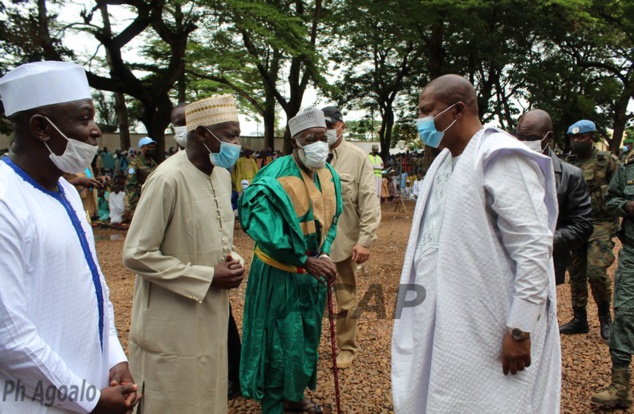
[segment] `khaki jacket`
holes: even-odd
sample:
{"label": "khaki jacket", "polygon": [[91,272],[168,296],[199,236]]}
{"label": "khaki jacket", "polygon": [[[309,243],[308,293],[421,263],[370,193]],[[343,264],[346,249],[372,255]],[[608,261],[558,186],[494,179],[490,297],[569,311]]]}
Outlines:
{"label": "khaki jacket", "polygon": [[353,248],[357,243],[369,249],[376,238],[376,232],[381,220],[381,209],[377,195],[373,167],[367,155],[360,149],[354,145],[342,140],[339,146],[332,151],[333,157],[330,163],[338,174],[341,180],[342,194],[344,209],[339,219],[335,241],[331,249],[331,257],[334,262],[340,262],[351,256]]}

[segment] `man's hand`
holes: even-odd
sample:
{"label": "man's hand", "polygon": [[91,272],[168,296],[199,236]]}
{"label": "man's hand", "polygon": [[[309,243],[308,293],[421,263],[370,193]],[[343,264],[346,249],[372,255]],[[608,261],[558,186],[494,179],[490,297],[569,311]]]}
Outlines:
{"label": "man's hand", "polygon": [[315,278],[322,284],[324,283],[321,277],[325,278],[328,283],[334,282],[336,275],[336,267],[332,261],[326,257],[319,258],[309,257],[304,264],[305,271]]}
{"label": "man's hand", "polygon": [[110,385],[120,385],[125,383],[128,384],[133,384],[134,381],[130,372],[129,371],[128,363],[124,361],[114,366],[110,369],[109,374]]}
{"label": "man's hand", "polygon": [[243,280],[245,270],[238,260],[235,260],[228,254],[225,261],[214,267],[214,274],[211,286],[215,288],[224,289],[230,289],[238,287]]}
{"label": "man's hand", "polygon": [[[126,384],[124,385],[120,385],[110,386],[102,389],[100,397],[96,407],[91,413],[94,414],[105,414],[120,413],[122,414],[131,413],[134,406],[142,396],[136,396],[137,386],[136,384]],[[129,397],[134,395],[135,397],[131,403]]]}
{"label": "man's hand", "polygon": [[501,356],[503,371],[504,375],[508,375],[509,371],[513,376],[519,371],[523,371],[525,367],[529,367],[531,363],[531,342],[530,337],[521,341],[517,341],[512,338],[510,331],[507,331],[504,336]]}
{"label": "man's hand", "polygon": [[92,187],[100,188],[102,187],[102,183],[94,178],[90,178],[85,176],[81,176],[76,178],[69,180],[69,183],[73,185],[78,185],[82,186],[86,188],[94,188]]}
{"label": "man's hand", "polygon": [[[134,385],[134,381],[129,369],[128,363],[124,361],[114,366],[110,369],[109,374],[110,386],[124,385],[128,385],[130,384]],[[130,406],[130,407],[134,407],[142,397],[141,395],[137,395],[136,391],[131,393],[127,396],[126,401]],[[131,409],[125,413],[131,413],[133,409]]]}
{"label": "man's hand", "polygon": [[355,263],[360,265],[361,264],[365,263],[369,258],[370,254],[370,249],[364,247],[359,244],[356,244],[353,249],[352,254],[352,259]]}
{"label": "man's hand", "polygon": [[629,201],[625,204],[624,209],[630,216],[634,216],[634,201]]}

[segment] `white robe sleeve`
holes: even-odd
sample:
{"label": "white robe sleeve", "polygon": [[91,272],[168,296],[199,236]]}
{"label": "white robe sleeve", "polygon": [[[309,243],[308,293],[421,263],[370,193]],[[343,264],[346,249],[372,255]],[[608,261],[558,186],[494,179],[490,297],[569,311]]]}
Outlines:
{"label": "white robe sleeve", "polygon": [[[48,389],[51,385],[59,389],[62,385],[68,389],[75,386],[81,389],[86,387],[85,381],[70,370],[61,358],[39,335],[35,325],[29,320],[27,306],[27,287],[24,282],[26,259],[24,252],[29,248],[26,238],[15,224],[13,217],[4,215],[0,214],[0,266],[1,272],[0,307],[0,371],[9,377],[20,381],[24,388],[25,394],[30,401],[37,387]],[[75,413],[89,413],[95,408],[101,394],[97,388],[95,399],[90,400],[80,397],[78,401],[56,400],[55,406]]]}
{"label": "white robe sleeve", "polygon": [[487,206],[493,213],[499,236],[510,258],[515,264],[515,273],[512,277],[514,290],[512,303],[506,323],[508,328],[518,328],[526,332],[532,332],[544,307],[548,292],[548,268],[551,264],[553,235],[548,226],[548,213],[545,201],[544,177],[537,164],[524,156],[516,153],[499,155],[488,163],[484,172],[484,183],[487,200]]}
{"label": "white robe sleeve", "polygon": [[105,291],[105,299],[107,303],[107,313],[109,320],[109,332],[108,339],[109,337],[108,356],[108,367],[109,369],[122,362],[127,362],[127,358],[119,339],[115,324],[114,309],[110,299],[110,293],[109,289],[105,283],[102,283]]}

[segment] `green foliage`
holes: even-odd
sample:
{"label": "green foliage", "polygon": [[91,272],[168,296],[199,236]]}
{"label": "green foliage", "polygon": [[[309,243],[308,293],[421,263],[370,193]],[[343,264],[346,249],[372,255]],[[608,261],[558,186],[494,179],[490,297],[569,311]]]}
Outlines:
{"label": "green foliage", "polygon": [[112,94],[106,93],[102,91],[93,91],[92,96],[93,102],[95,106],[96,117],[96,121],[102,132],[115,132],[118,126],[118,121],[117,114],[115,110],[115,103]]}
{"label": "green foliage", "polygon": [[373,141],[377,138],[375,126],[370,116],[366,116],[358,120],[352,120],[346,121],[346,128],[345,132],[347,140],[352,141]]}

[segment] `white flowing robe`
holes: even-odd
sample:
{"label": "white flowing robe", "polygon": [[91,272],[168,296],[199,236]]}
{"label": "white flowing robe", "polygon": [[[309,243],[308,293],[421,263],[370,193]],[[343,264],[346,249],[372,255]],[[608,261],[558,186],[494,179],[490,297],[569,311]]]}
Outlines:
{"label": "white flowing robe", "polygon": [[110,223],[121,223],[123,214],[125,209],[125,191],[120,191],[119,193],[111,192],[109,198],[109,203]]}
{"label": "white flowing robe", "polygon": [[[553,170],[549,158],[533,152],[509,135],[494,129],[479,132],[473,137],[451,173],[451,154],[445,149],[435,160],[420,191],[402,273],[392,342],[392,384],[395,412],[399,414],[442,413],[559,413],[561,367],[554,278],[551,257],[557,207]],[[503,336],[509,327],[516,327],[531,333],[531,366],[515,375],[504,376],[500,359]],[[412,306],[416,289],[425,299],[416,306]]]}
{"label": "white flowing robe", "polygon": [[[62,178],[58,181],[59,192],[45,190],[7,158],[0,161],[0,394],[0,413],[15,414],[61,413],[68,412],[89,413],[95,406],[100,396],[99,390],[108,385],[110,368],[126,359],[115,329],[113,310],[105,280],[98,265],[92,230],[87,221],[80,197],[74,187]],[[63,390],[72,391],[73,387],[78,388],[77,401],[69,401]],[[102,322],[101,336],[99,329],[101,318]],[[101,292],[98,300],[97,289]]]}

